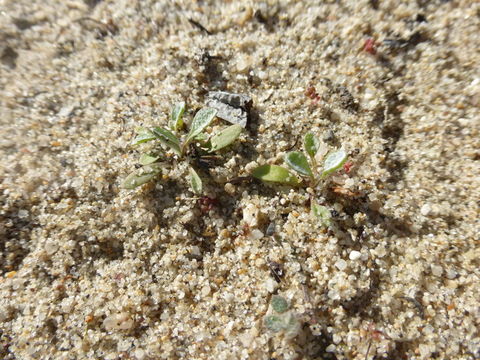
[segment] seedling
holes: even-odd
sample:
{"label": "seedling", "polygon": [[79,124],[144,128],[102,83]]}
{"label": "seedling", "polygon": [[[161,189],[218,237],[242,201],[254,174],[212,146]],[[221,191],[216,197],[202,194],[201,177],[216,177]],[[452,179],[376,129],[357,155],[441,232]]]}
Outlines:
{"label": "seedling", "polygon": [[[293,186],[298,186],[304,183],[308,184],[315,189],[320,182],[343,166],[347,160],[347,153],[342,149],[329,153],[325,158],[321,167],[317,163],[316,157],[320,144],[319,140],[311,133],[307,133],[304,138],[304,152],[295,151],[286,153],[284,161],[288,168],[276,165],[263,165],[256,168],[252,171],[252,176],[265,182]],[[311,209],[313,214],[320,219],[324,226],[330,226],[330,212],[326,207],[319,205],[312,201]],[[289,170],[293,170],[297,175],[296,175]]]}
{"label": "seedling", "polygon": [[266,316],[264,318],[264,323],[267,328],[271,331],[275,333],[282,333],[288,338],[292,338],[296,336],[299,332],[301,328],[301,324],[296,315],[293,311],[289,310],[289,306],[287,301],[283,296],[274,295],[271,300],[269,309]]}
{"label": "seedling", "polygon": [[[316,186],[323,179],[343,166],[347,159],[347,153],[342,149],[329,153],[323,163],[322,169],[318,169],[315,157],[319,147],[319,140],[311,133],[307,133],[304,139],[304,146],[307,156],[302,152],[297,151],[289,152],[284,156],[284,161],[288,167],[296,172],[302,178],[308,178],[311,185]],[[288,185],[298,185],[303,181],[284,167],[276,165],[267,165],[260,166],[253,170],[252,176],[263,181]]]}
{"label": "seedling", "polygon": [[127,189],[133,189],[157,178],[162,173],[162,162],[173,157],[166,157],[164,152],[172,152],[178,159],[189,162],[189,178],[192,191],[197,195],[201,195],[203,190],[203,184],[202,180],[192,165],[192,157],[188,154],[190,146],[195,147],[195,153],[201,156],[209,156],[213,153],[225,148],[230,145],[238,138],[242,131],[242,127],[238,125],[229,126],[210,137],[205,131],[215,118],[217,110],[206,107],[198,111],[192,121],[189,132],[182,136],[180,132],[184,129],[183,115],[185,111],[185,102],[174,104],[171,112],[169,124],[169,128],[156,127],[146,128],[141,127],[136,130],[137,135],[132,142],[133,147],[141,144],[154,141],[161,145],[152,147],[149,152],[141,154],[139,161],[141,167],[129,175],[123,182],[123,187]]}

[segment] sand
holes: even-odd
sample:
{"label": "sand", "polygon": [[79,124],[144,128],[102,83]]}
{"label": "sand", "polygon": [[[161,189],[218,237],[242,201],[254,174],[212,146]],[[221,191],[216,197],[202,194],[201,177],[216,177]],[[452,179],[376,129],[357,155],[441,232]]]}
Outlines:
{"label": "sand", "polygon": [[[472,1],[302,1],[259,2],[241,1],[50,1],[2,0],[0,10],[0,359],[480,359],[479,310],[480,88],[479,55],[480,3]],[[250,121],[239,141],[222,153],[222,158],[203,172],[206,195],[217,200],[210,211],[199,205],[185,178],[186,164],[172,156],[160,179],[132,191],[120,188],[123,180],[134,168],[142,149],[129,146],[137,126],[166,126],[171,104],[186,100],[188,121],[205,103],[208,92],[218,90],[247,94],[253,99]],[[268,163],[282,165],[285,151],[302,149],[301,140],[309,130],[321,139],[324,153],[342,147],[349,152],[350,171],[340,170],[316,188],[272,186],[246,178],[255,167]],[[273,294],[284,296],[300,325],[295,337],[271,333],[263,324]],[[332,226],[326,229],[309,211],[313,200],[331,210]],[[226,125],[218,119],[212,129]]]}

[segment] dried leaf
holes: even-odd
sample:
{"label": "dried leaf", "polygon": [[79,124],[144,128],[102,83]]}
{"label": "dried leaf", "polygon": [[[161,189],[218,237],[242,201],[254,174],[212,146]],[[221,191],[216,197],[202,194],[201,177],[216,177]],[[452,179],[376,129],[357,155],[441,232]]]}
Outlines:
{"label": "dried leaf", "polygon": [[207,106],[214,108],[218,111],[217,116],[218,117],[231,123],[240,125],[244,128],[246,127],[250,109],[252,104],[252,100],[250,96],[243,94],[238,94],[221,91],[213,91],[208,93]]}
{"label": "dried leaf", "polygon": [[297,185],[299,182],[298,178],[291,174],[287,169],[280,166],[274,165],[270,165],[266,164],[268,165],[263,165],[253,170],[252,176],[263,181],[270,182],[276,182],[284,184],[293,185]]}
{"label": "dried leaf", "polygon": [[296,171],[297,172],[302,175],[309,176],[313,176],[313,174],[309,165],[308,161],[306,157],[303,153],[299,152],[288,152],[285,157],[285,161],[289,167]]}
{"label": "dried leaf", "polygon": [[210,143],[211,144],[210,151],[211,152],[217,151],[229,145],[235,141],[241,133],[243,129],[241,125],[233,125],[228,127],[220,132],[216,134],[211,138]]}

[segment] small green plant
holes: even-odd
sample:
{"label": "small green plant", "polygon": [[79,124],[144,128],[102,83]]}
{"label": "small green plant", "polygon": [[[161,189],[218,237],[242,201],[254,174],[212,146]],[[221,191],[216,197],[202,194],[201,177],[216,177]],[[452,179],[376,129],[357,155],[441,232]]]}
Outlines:
{"label": "small green plant", "polygon": [[191,157],[188,156],[190,145],[196,147],[196,153],[203,155],[208,155],[218,151],[232,144],[238,137],[242,131],[241,125],[233,125],[225,128],[217,134],[210,136],[204,131],[212,122],[216,116],[217,110],[207,107],[200,110],[196,113],[192,121],[189,132],[181,137],[181,132],[184,127],[183,116],[185,109],[185,103],[181,102],[174,105],[172,109],[168,128],[157,127],[136,129],[137,135],[132,142],[132,145],[137,146],[146,142],[156,141],[158,146],[151,147],[148,152],[142,154],[139,159],[141,167],[126,177],[123,183],[123,187],[127,189],[133,189],[146,183],[153,180],[161,174],[162,170],[162,161],[165,160],[165,147],[169,151],[176,155],[178,159],[189,162],[189,173],[190,185],[193,191],[196,195],[200,195],[203,190],[203,184],[201,178],[191,164]]}
{"label": "small green plant", "polygon": [[[313,188],[317,187],[321,181],[342,167],[347,160],[347,153],[342,149],[329,153],[325,158],[321,167],[317,163],[316,157],[320,144],[317,138],[311,133],[307,133],[304,138],[304,147],[305,153],[297,151],[288,152],[284,157],[284,161],[288,168],[276,165],[266,164],[253,169],[252,176],[265,182],[293,186],[298,186],[303,183],[307,184]],[[331,218],[330,212],[326,207],[319,205],[312,201],[311,211],[316,217],[320,219],[323,225],[329,226]],[[292,170],[299,175],[299,177],[290,171]]]}
{"label": "small green plant", "polygon": [[292,338],[296,336],[299,332],[301,328],[301,324],[296,315],[293,311],[289,310],[289,306],[287,300],[283,297],[278,295],[274,295],[271,300],[269,308],[264,318],[264,325],[271,331],[275,333],[282,333],[288,338]]}

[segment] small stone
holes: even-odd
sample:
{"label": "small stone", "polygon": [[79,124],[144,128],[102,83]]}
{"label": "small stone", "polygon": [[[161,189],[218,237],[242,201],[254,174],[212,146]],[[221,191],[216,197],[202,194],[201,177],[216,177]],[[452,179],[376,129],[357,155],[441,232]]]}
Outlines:
{"label": "small stone", "polygon": [[264,236],[263,232],[257,229],[255,229],[251,231],[249,238],[252,240],[259,240],[263,238]]}
{"label": "small stone", "polygon": [[234,124],[238,124],[245,128],[246,127],[250,109],[252,104],[252,100],[250,96],[242,94],[238,94],[219,91],[213,91],[208,93],[207,106],[211,107],[217,110],[216,116],[229,122]]}
{"label": "small stone", "polygon": [[118,330],[128,330],[133,327],[134,322],[133,321],[128,314],[124,312],[124,313],[115,314],[111,315],[106,318],[105,319],[103,323],[104,326],[107,331]]}
{"label": "small stone", "polygon": [[341,259],[339,260],[335,263],[335,266],[341,271],[345,270],[347,267],[347,262],[345,260]]}
{"label": "small stone", "polygon": [[244,208],[243,213],[243,219],[246,224],[247,224],[251,227],[256,227],[258,224],[259,211],[257,207],[253,204],[249,204]]}
{"label": "small stone", "polygon": [[201,291],[201,296],[204,297],[208,296],[210,294],[211,288],[209,285],[207,285],[203,287]]}
{"label": "small stone", "polygon": [[442,276],[443,270],[443,268],[441,266],[437,265],[433,265],[432,264],[431,269],[433,275],[438,277]]}
{"label": "small stone", "polygon": [[349,259],[353,261],[357,260],[361,257],[361,253],[358,251],[354,250],[352,251],[351,251],[349,255]]}
{"label": "small stone", "polygon": [[335,344],[330,344],[326,349],[325,348],[326,352],[328,352],[332,353],[336,351],[336,346]]}
{"label": "small stone", "polygon": [[428,216],[431,212],[432,209],[430,205],[429,204],[425,204],[421,207],[420,212],[423,216]]}

